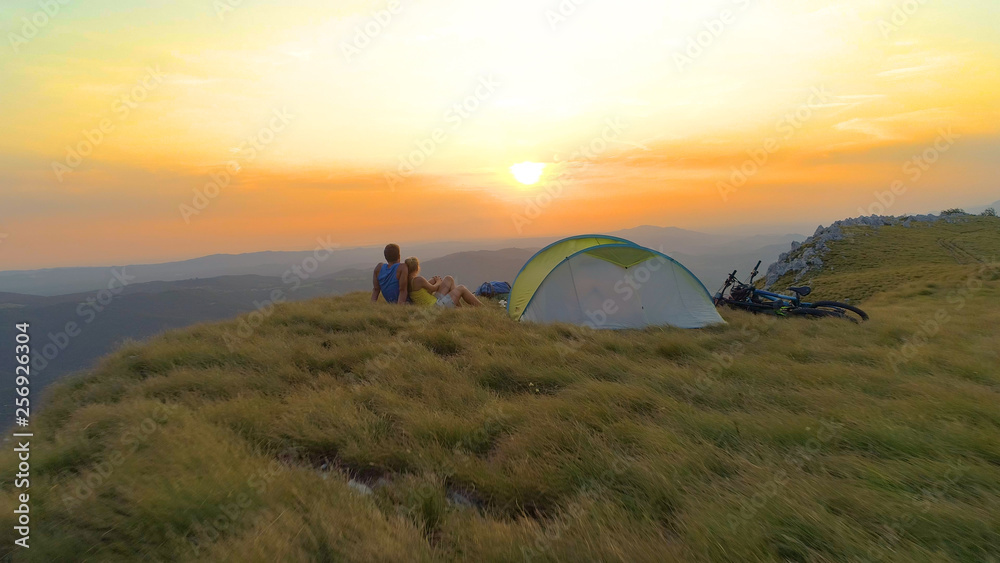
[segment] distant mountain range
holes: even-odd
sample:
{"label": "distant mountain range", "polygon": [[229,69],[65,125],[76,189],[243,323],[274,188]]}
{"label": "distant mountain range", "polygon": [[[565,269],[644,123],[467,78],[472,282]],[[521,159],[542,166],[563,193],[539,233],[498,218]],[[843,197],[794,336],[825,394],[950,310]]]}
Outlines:
{"label": "distant mountain range", "polygon": [[[115,265],[115,271],[124,272],[133,284],[238,275],[283,276],[292,268],[313,256],[313,250],[301,251],[269,251],[235,255],[217,254],[183,261],[155,264]],[[644,226],[605,234],[619,236],[673,255],[689,257],[708,255],[739,255],[752,250],[777,244],[787,246],[794,239],[804,239],[805,235],[761,236],[743,237],[709,234],[671,227]],[[96,291],[106,287],[115,276],[111,266],[39,269],[35,270],[0,271],[0,292],[50,296]],[[404,256],[415,255],[426,261],[461,252],[512,249],[538,249],[561,237],[537,238],[412,244],[403,246]],[[382,246],[335,249],[323,260],[317,262],[312,277],[320,277],[352,269],[369,269],[382,258]],[[469,270],[470,274],[479,272],[474,268]],[[718,277],[712,271],[710,278]]]}
{"label": "distant mountain range", "polygon": [[[269,251],[234,255],[218,254],[183,261],[155,264],[118,265],[114,266],[59,268],[0,272],[0,292],[22,293],[49,296],[104,289],[114,276],[112,268],[126,273],[131,283],[139,284],[156,281],[178,281],[190,279],[238,275],[280,276],[314,256],[314,250],[301,251]],[[371,247],[337,249],[329,253],[320,253],[325,259],[316,261],[316,269],[311,275],[318,277],[347,269],[373,266],[382,256],[382,247]],[[430,259],[469,249],[496,249],[505,247],[496,243],[470,247],[469,243],[446,243],[418,244],[404,249],[409,255],[413,254]]]}

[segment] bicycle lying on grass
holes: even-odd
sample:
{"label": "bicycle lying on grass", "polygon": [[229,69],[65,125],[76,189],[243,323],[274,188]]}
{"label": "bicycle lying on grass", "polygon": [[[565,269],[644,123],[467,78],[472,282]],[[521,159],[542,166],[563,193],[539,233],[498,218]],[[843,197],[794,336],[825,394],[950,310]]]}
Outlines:
{"label": "bicycle lying on grass", "polygon": [[[844,318],[856,323],[869,320],[869,316],[864,311],[851,305],[834,301],[820,301],[812,303],[803,302],[802,299],[811,293],[811,287],[790,287],[789,290],[795,295],[789,296],[758,289],[753,285],[753,280],[757,276],[761,261],[759,261],[746,282],[740,282],[736,276],[737,270],[731,273],[721,289],[715,295],[714,302],[717,307],[724,305],[754,313],[772,314],[779,316],[794,316],[818,318],[825,317]],[[729,289],[729,296],[724,295]]]}

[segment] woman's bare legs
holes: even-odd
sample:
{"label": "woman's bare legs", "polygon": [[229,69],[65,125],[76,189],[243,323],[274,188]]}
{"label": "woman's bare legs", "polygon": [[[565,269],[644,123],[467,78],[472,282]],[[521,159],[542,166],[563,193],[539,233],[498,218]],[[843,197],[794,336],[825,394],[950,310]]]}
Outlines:
{"label": "woman's bare legs", "polygon": [[468,305],[473,306],[483,305],[470,290],[463,285],[457,285],[454,277],[449,275],[441,278],[441,283],[436,293],[439,295],[449,295],[456,307],[461,307],[463,302]]}
{"label": "woman's bare legs", "polygon": [[471,306],[477,307],[482,305],[482,302],[467,288],[463,285],[458,287],[462,290],[462,296],[465,301]]}
{"label": "woman's bare legs", "polygon": [[436,293],[442,295],[446,295],[451,294],[454,289],[455,289],[456,283],[452,276],[446,276],[441,279],[441,284],[438,289]]}
{"label": "woman's bare legs", "polygon": [[467,288],[463,285],[459,285],[452,290],[449,294],[454,302],[456,307],[460,307],[463,300],[470,306],[481,306],[482,304],[474,294]]}

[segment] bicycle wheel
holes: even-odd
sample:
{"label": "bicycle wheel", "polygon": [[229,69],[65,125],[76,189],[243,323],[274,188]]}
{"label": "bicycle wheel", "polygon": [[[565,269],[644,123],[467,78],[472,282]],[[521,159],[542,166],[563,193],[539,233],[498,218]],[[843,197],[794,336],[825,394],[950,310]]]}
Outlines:
{"label": "bicycle wheel", "polygon": [[799,307],[785,310],[785,314],[789,316],[794,316],[814,318],[825,318],[829,317],[838,318],[845,318],[844,314],[829,310],[821,309]]}
{"label": "bicycle wheel", "polygon": [[[821,310],[836,311],[840,313],[846,318],[855,322],[861,322],[869,320],[869,315],[862,310],[851,305],[843,303],[830,301],[822,301],[811,304],[811,308]],[[851,315],[846,312],[855,313]]]}

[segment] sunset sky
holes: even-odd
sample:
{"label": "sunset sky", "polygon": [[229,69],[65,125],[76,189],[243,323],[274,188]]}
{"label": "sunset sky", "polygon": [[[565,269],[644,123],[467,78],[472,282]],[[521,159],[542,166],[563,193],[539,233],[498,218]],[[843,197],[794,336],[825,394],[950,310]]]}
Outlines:
{"label": "sunset sky", "polygon": [[[1000,201],[1000,4],[996,0],[816,1],[511,0],[494,3],[460,1],[182,0],[4,0],[0,13],[0,270],[167,261],[210,254],[311,248],[317,236],[331,236],[345,245],[555,235],[614,230],[643,224],[668,225],[698,230],[802,231],[868,210],[897,215]],[[510,166],[527,162],[520,172],[542,171],[536,184],[519,183]]]}

